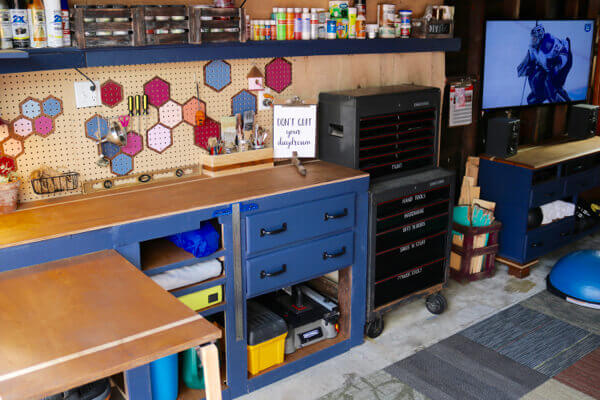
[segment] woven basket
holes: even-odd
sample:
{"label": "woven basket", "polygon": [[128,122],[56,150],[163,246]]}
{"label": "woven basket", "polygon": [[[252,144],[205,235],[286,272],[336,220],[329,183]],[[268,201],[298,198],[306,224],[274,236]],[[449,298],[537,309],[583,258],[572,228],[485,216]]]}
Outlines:
{"label": "woven basket", "polygon": [[19,181],[8,183],[0,183],[0,214],[6,214],[14,211],[17,209],[18,197]]}

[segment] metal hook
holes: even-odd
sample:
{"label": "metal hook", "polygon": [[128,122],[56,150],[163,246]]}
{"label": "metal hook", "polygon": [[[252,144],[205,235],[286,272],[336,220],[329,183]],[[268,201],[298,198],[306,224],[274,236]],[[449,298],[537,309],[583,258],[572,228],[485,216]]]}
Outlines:
{"label": "metal hook", "polygon": [[92,79],[91,79],[80,70],[79,69],[78,67],[73,67],[77,72],[89,81],[92,85],[90,88],[90,89],[93,93],[96,89],[96,85]]}

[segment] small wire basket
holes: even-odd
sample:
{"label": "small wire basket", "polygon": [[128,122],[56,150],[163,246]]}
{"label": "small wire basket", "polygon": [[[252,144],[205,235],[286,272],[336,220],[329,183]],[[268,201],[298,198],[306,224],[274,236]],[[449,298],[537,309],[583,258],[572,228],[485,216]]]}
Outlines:
{"label": "small wire basket", "polygon": [[32,187],[34,192],[39,195],[45,194],[49,194],[66,191],[71,191],[77,189],[79,185],[79,173],[75,172],[68,172],[58,176],[38,178],[31,180]]}

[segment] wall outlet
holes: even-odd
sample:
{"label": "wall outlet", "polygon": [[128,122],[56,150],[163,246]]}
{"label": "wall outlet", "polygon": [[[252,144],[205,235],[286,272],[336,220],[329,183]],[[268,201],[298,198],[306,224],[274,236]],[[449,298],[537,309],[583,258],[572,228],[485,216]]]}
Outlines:
{"label": "wall outlet", "polygon": [[74,82],[75,98],[77,108],[82,108],[100,106],[101,104],[100,85],[100,81],[94,81],[96,88],[93,92],[91,89],[92,84],[88,81],[81,81],[79,82]]}

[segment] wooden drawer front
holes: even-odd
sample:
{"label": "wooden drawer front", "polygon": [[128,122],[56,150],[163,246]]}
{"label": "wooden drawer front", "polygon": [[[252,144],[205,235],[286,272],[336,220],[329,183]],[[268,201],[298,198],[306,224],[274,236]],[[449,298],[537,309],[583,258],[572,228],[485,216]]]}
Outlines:
{"label": "wooden drawer front", "polygon": [[353,232],[347,232],[342,234],[278,251],[267,255],[254,258],[246,261],[246,287],[248,296],[253,296],[304,281],[353,264]]}
{"label": "wooden drawer front", "polygon": [[297,241],[353,227],[355,220],[355,200],[354,193],[327,199],[311,202],[305,204],[246,217],[247,254],[249,254],[269,249]]}
{"label": "wooden drawer front", "polygon": [[579,193],[593,188],[597,186],[598,182],[598,169],[593,169],[588,171],[572,175],[566,178],[564,194],[568,196],[574,195]]}
{"label": "wooden drawer front", "polygon": [[562,182],[559,180],[555,180],[534,186],[531,193],[530,202],[530,207],[536,207],[562,198],[563,194]]}
{"label": "wooden drawer front", "polygon": [[376,255],[375,280],[378,281],[424,264],[430,261],[443,258],[446,252],[446,246],[447,232],[446,230],[418,240],[400,245],[396,248],[378,253]]}
{"label": "wooden drawer front", "polygon": [[569,218],[546,227],[542,227],[528,233],[527,235],[525,253],[525,260],[528,262],[570,241],[573,234],[574,226],[574,218]]}
{"label": "wooden drawer front", "polygon": [[408,295],[444,282],[445,280],[445,259],[439,259],[387,278],[375,282],[375,295],[374,304],[375,308],[379,307]]}

